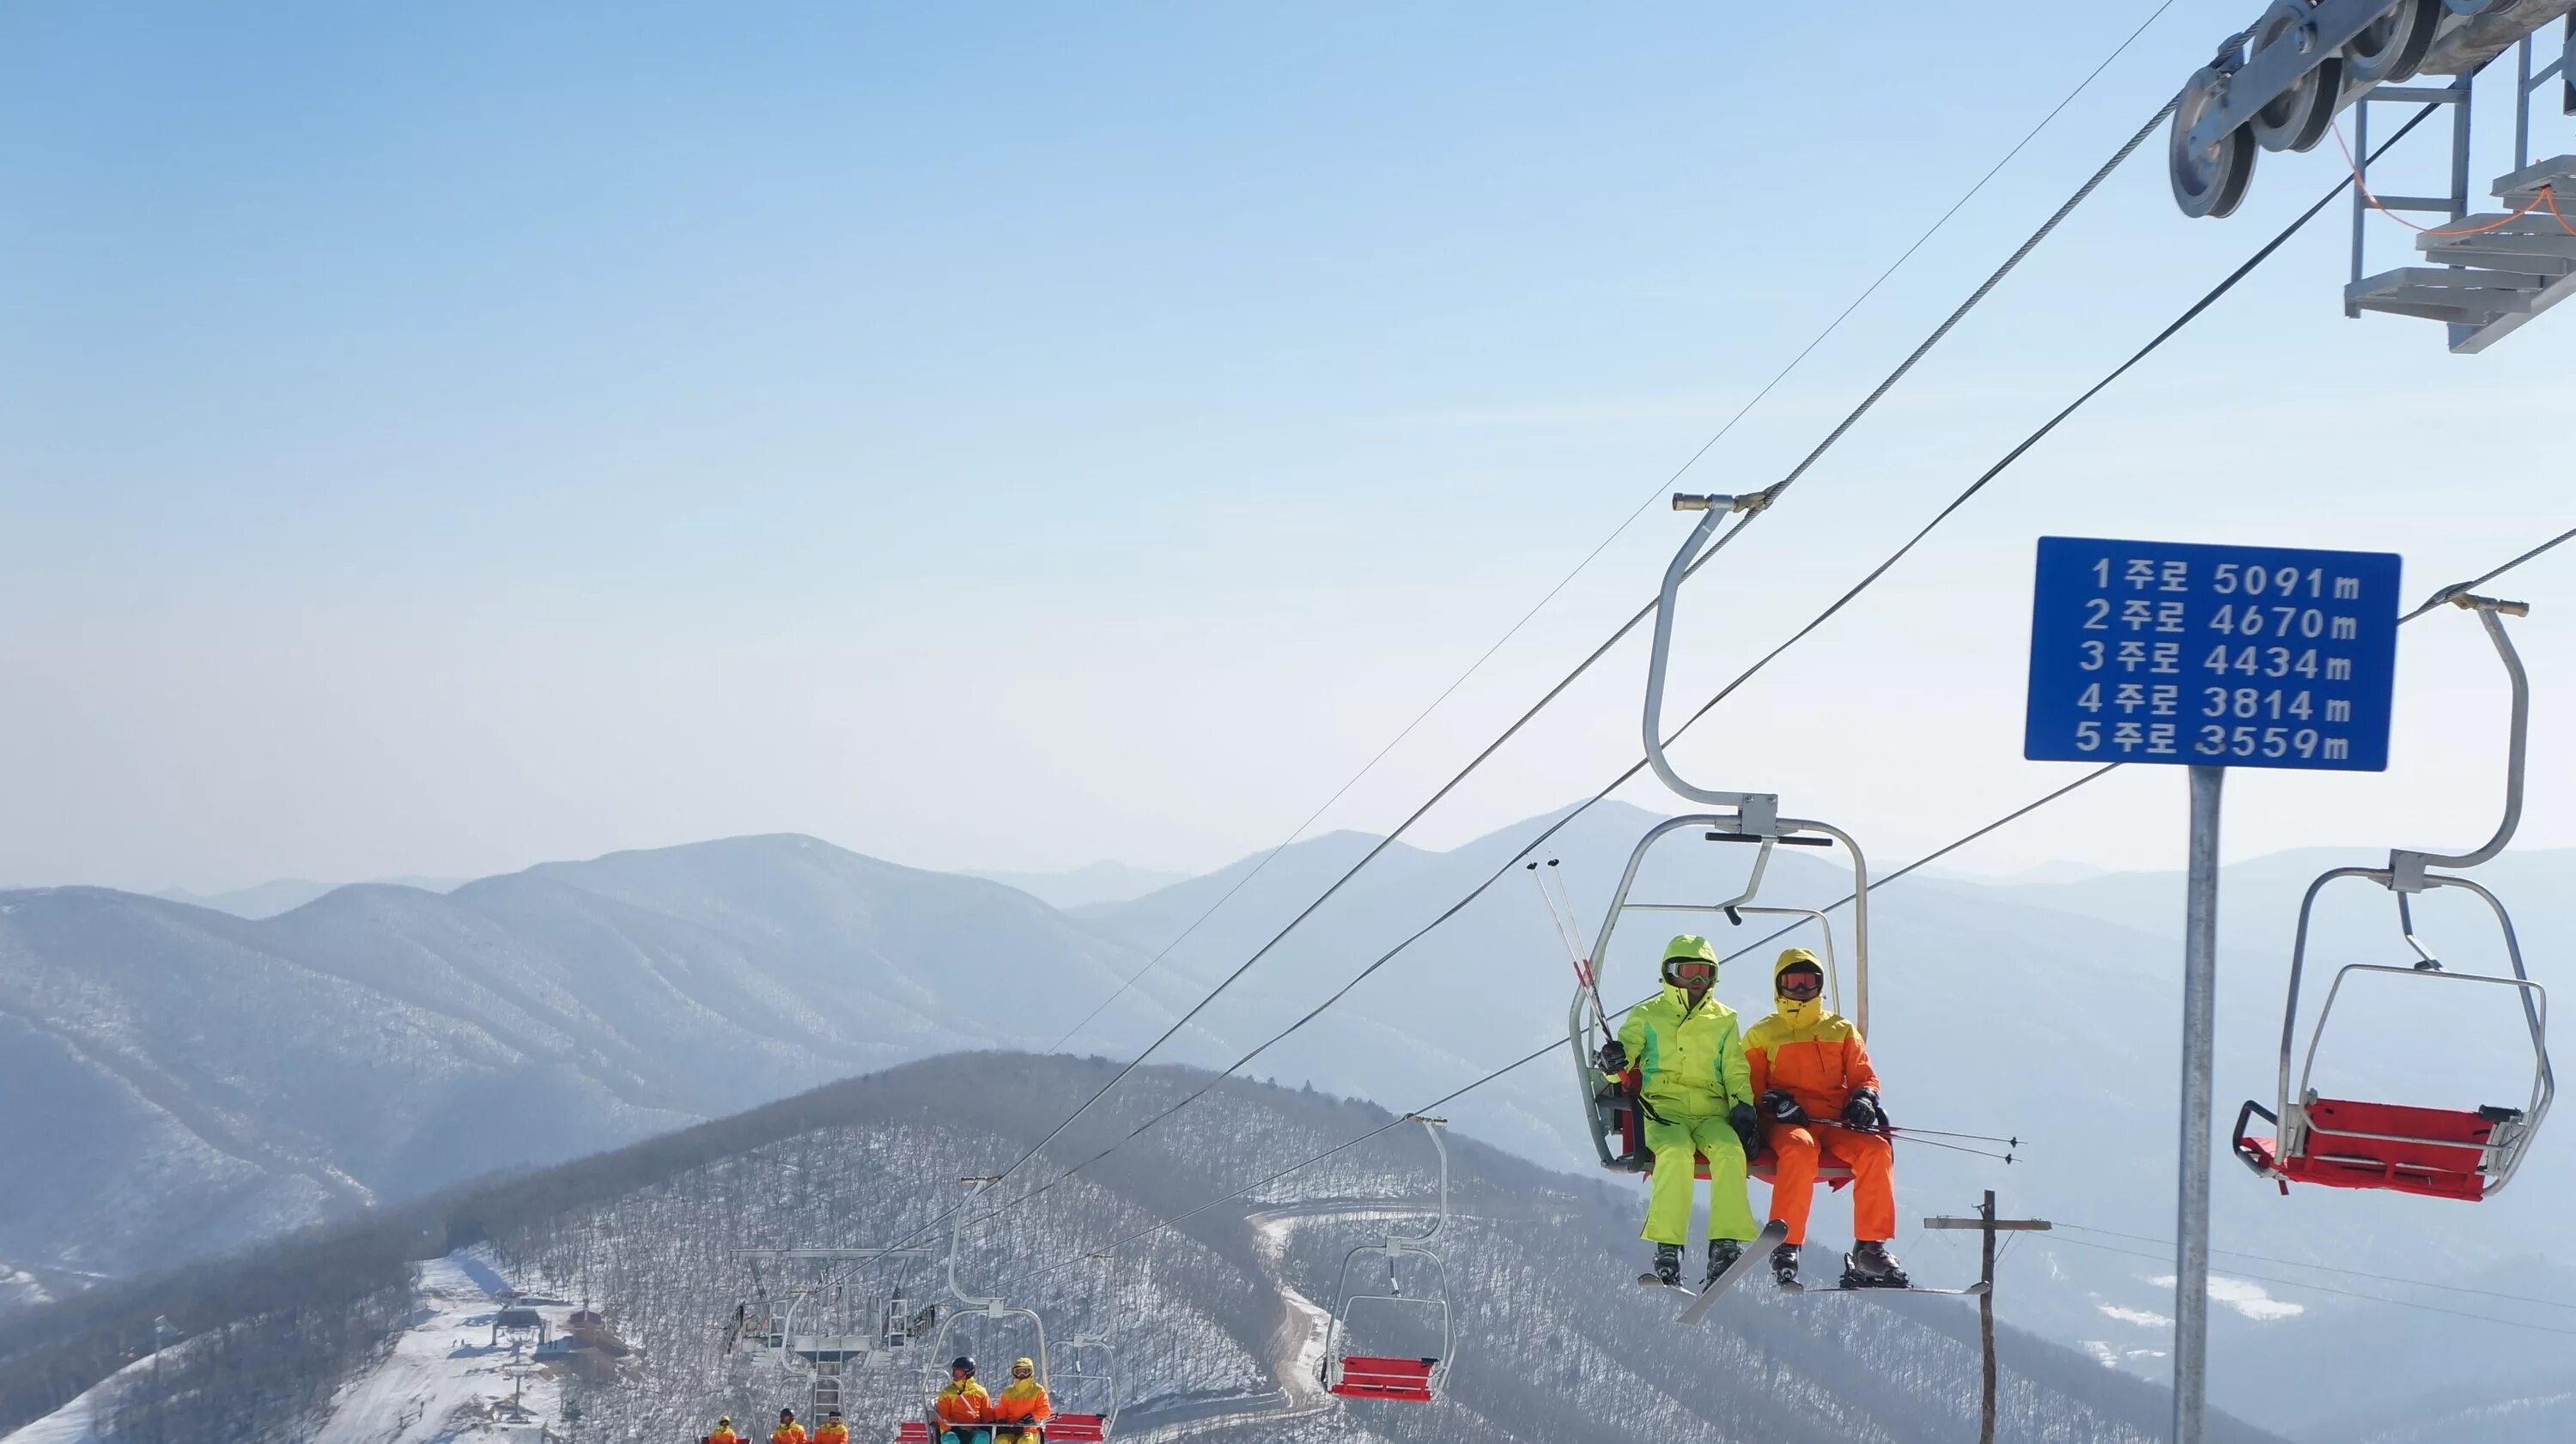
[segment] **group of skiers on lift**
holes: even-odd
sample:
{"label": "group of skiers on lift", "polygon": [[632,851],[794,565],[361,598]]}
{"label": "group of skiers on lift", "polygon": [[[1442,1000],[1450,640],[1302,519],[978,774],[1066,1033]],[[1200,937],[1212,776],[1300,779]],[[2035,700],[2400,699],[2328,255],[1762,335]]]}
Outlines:
{"label": "group of skiers on lift", "polygon": [[[940,1431],[936,1444],[1038,1444],[1053,1413],[1046,1386],[1036,1378],[1033,1359],[1014,1360],[1011,1380],[996,1397],[976,1379],[977,1368],[972,1358],[961,1356],[950,1363],[951,1381],[939,1394],[932,1408]],[[809,1436],[791,1409],[782,1409],[768,1444],[848,1444],[849,1435],[839,1410],[831,1411],[827,1422]],[[749,1444],[725,1416],[700,1444]]]}
{"label": "group of skiers on lift", "polygon": [[[769,1437],[770,1444],[849,1444],[849,1432],[839,1410],[830,1411],[825,1422],[810,1433],[796,1419],[794,1409],[789,1408],[780,1410],[778,1424]],[[719,1418],[713,1431],[701,1440],[701,1444],[750,1444],[744,1435],[736,1433],[728,1416]]]}
{"label": "group of skiers on lift", "polygon": [[1853,1287],[1909,1287],[1911,1281],[1886,1247],[1895,1230],[1890,1124],[1879,1100],[1880,1082],[1857,1026],[1823,1006],[1824,972],[1815,954],[1801,947],[1782,951],[1773,968],[1775,1011],[1742,1031],[1735,1012],[1713,996],[1719,961],[1707,938],[1673,937],[1664,952],[1661,994],[1631,1010],[1615,1041],[1604,1044],[1595,1062],[1614,1078],[1636,1069],[1644,1146],[1652,1157],[1651,1191],[1642,1237],[1655,1246],[1654,1273],[1663,1283],[1679,1285],[1698,1158],[1705,1158],[1710,1181],[1706,1282],[1715,1282],[1760,1232],[1749,1202],[1747,1159],[1766,1145],[1776,1158],[1769,1213],[1787,1232],[1769,1260],[1777,1282],[1795,1286],[1820,1164],[1831,1159],[1852,1173],[1856,1245],[1841,1283]]}

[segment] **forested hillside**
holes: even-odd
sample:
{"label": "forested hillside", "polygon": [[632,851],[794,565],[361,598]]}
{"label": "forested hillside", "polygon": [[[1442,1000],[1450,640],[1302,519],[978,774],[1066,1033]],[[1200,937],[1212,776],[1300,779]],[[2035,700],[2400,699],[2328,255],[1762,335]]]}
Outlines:
{"label": "forested hillside", "polygon": [[[588,1438],[695,1438],[715,1411],[755,1414],[803,1398],[804,1379],[771,1353],[724,1349],[722,1326],[754,1286],[735,1248],[881,1243],[923,1228],[960,1195],[956,1179],[1005,1166],[1113,1069],[1106,1061],[975,1053],[917,1063],[568,1166],[377,1214],[364,1229],[279,1245],[244,1263],[118,1286],[0,1320],[0,1424],[25,1423],[106,1376],[163,1315],[186,1338],[161,1379],[133,1369],[113,1388],[103,1438],[137,1437],[162,1401],[184,1398],[195,1442],[281,1438],[284,1420],[315,1430],[387,1347],[414,1262],[477,1245],[507,1271],[597,1303],[646,1362],[623,1383],[564,1386]],[[1695,1331],[1675,1328],[1671,1303],[1636,1289],[1635,1201],[1628,1186],[1554,1174],[1466,1139],[1454,1139],[1453,1229],[1444,1250],[1460,1336],[1448,1402],[1428,1408],[1368,1402],[1299,1415],[1298,1438],[1458,1441],[1624,1441],[1647,1429],[1663,1437],[1901,1443],[1960,1438],[1975,1402],[1974,1312],[1958,1300],[1778,1296],[1751,1290]],[[1300,1334],[1298,1298],[1329,1299],[1344,1250],[1390,1225],[1418,1229],[1434,1196],[1430,1148],[1406,1125],[1198,1214],[1126,1252],[1114,1287],[1084,1255],[1394,1121],[1375,1107],[1256,1083],[1230,1082],[1070,1180],[966,1233],[962,1281],[1040,1310],[1058,1337],[1102,1323],[1115,1326],[1133,1423],[1214,1404],[1221,1424],[1271,1439]],[[2157,1436],[2166,1406],[2160,1390],[2008,1329],[2006,1440],[2141,1441]],[[1004,1191],[1045,1183],[1206,1082],[1189,1069],[1142,1072]],[[918,1399],[908,1374],[875,1378],[853,1411],[864,1439]],[[964,1332],[957,1345],[1006,1361],[1023,1337]],[[2228,1422],[2221,1437],[2250,1444],[2266,1436]]]}

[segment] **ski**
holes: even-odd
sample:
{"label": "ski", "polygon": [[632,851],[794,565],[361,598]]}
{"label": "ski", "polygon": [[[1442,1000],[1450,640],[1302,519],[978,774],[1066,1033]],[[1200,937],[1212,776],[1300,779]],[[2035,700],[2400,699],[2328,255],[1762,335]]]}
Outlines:
{"label": "ski", "polygon": [[1940,1296],[1981,1296],[1990,1292],[1990,1286],[1982,1282],[1959,1288],[1937,1288],[1914,1286],[1893,1287],[1839,1284],[1825,1287],[1810,1287],[1800,1283],[1789,1282],[1776,1284],[1781,1293],[1799,1295],[1835,1295],[1906,1294]]}
{"label": "ski", "polygon": [[1786,1225],[1775,1221],[1765,1226],[1757,1238],[1746,1244],[1738,1259],[1699,1293],[1680,1318],[1681,1324],[1690,1325],[1701,1321],[1719,1296],[1749,1273],[1768,1267],[1769,1252],[1786,1240]]}

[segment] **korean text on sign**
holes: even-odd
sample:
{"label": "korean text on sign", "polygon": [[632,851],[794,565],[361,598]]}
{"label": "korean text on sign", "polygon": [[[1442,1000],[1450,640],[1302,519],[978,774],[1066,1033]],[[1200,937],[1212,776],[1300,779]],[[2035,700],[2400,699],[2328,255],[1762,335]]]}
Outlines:
{"label": "korean text on sign", "polygon": [[2386,768],[2402,561],[2396,554],[2050,537],[2038,541],[2024,753],[2033,760],[2106,761],[2376,771]]}

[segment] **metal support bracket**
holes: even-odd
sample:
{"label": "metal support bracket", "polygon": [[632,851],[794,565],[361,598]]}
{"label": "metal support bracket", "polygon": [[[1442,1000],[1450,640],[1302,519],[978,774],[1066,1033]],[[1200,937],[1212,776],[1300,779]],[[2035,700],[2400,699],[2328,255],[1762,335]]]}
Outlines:
{"label": "metal support bracket", "polygon": [[2444,854],[2413,850],[2391,851],[2388,885],[2401,896],[2423,892],[2430,884],[2427,867],[2470,868],[2491,860],[2505,849],[2517,830],[2522,809],[2526,769],[2530,690],[2526,669],[2500,619],[2504,615],[2528,616],[2528,604],[2481,597],[2454,587],[2445,598],[2451,605],[2476,612],[2505,668],[2511,688],[2511,697],[2504,809],[2498,827],[2486,843],[2466,853]]}

